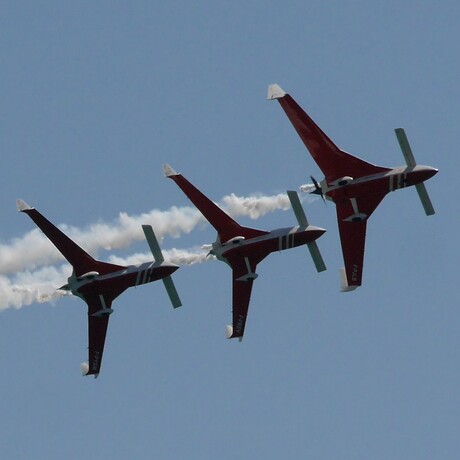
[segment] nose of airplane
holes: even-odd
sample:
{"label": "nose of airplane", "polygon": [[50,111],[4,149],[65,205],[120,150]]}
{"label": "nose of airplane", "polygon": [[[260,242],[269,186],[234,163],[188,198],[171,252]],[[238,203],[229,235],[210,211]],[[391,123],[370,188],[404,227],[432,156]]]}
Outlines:
{"label": "nose of airplane", "polygon": [[438,169],[429,166],[425,166],[417,165],[414,169],[410,174],[411,178],[409,180],[409,185],[414,185],[425,181],[429,179],[438,173]]}
{"label": "nose of airplane", "polygon": [[434,175],[438,173],[438,169],[430,167],[430,173],[428,178],[430,178],[434,176]]}
{"label": "nose of airplane", "polygon": [[167,267],[167,271],[169,272],[169,274],[175,273],[174,272],[179,269],[179,266],[175,264],[170,263],[165,267]]}
{"label": "nose of airplane", "polygon": [[432,167],[426,166],[425,166],[421,172],[420,170],[420,177],[421,181],[423,181],[427,180],[437,174],[438,170],[438,169]]}
{"label": "nose of airplane", "polygon": [[315,240],[321,236],[326,232],[326,230],[322,228],[313,226],[309,226],[308,229],[309,234],[314,237],[312,238]]}

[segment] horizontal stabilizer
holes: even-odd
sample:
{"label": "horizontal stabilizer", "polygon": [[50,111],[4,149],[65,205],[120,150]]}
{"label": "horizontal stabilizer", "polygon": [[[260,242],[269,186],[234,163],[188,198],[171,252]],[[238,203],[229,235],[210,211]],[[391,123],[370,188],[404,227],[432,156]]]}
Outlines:
{"label": "horizontal stabilizer", "polygon": [[327,269],[321,254],[317,245],[316,241],[314,241],[307,244],[311,256],[317,270],[319,272],[325,271]]}
{"label": "horizontal stabilizer", "polygon": [[[296,191],[287,191],[288,196],[292,207],[297,219],[300,226],[301,227],[306,229],[309,225],[304,209],[301,204],[298,195]],[[316,241],[309,242],[307,245],[316,268],[318,272],[326,271],[326,266],[320,252]]]}
{"label": "horizontal stabilizer", "polygon": [[163,282],[171,302],[173,308],[177,308],[183,305],[178,294],[171,276],[166,276],[168,277],[163,278]]}
{"label": "horizontal stabilizer", "polygon": [[26,202],[20,199],[19,198],[16,202],[17,206],[17,210],[20,212],[22,212],[33,209],[33,208],[29,206]]}
{"label": "horizontal stabilizer", "polygon": [[415,185],[418,194],[424,208],[425,212],[427,216],[436,214],[435,213],[435,211],[430,199],[424,183],[420,183]]}
{"label": "horizontal stabilizer", "polygon": [[357,285],[353,285],[349,286],[348,284],[346,272],[345,268],[341,268],[340,271],[340,276],[341,292],[350,292],[354,290],[358,287]]}
{"label": "horizontal stabilizer", "polygon": [[161,251],[158,241],[151,225],[142,225],[143,231],[155,260],[155,262],[160,263],[164,261],[164,258]]}
{"label": "horizontal stabilizer", "polygon": [[[164,257],[155,234],[151,225],[142,225],[143,231],[148,243],[155,260],[155,262],[160,264],[164,262]],[[173,308],[177,308],[183,305],[182,304],[178,294],[171,276],[166,276],[168,277],[163,278],[163,282],[168,295],[172,304]]]}
{"label": "horizontal stabilizer", "polygon": [[[408,167],[413,168],[417,165],[416,161],[409,143],[405,132],[403,128],[396,128],[395,133],[404,157]],[[432,204],[425,186],[422,182],[415,185],[415,186],[423,207],[427,216],[435,214],[434,208]]]}
{"label": "horizontal stabilizer", "polygon": [[395,133],[401,149],[407,165],[410,167],[416,167],[416,162],[409,143],[407,137],[403,128],[396,128]]}
{"label": "horizontal stabilizer", "polygon": [[278,84],[270,84],[268,88],[268,92],[267,99],[270,100],[281,98],[285,96],[286,94]]}
{"label": "horizontal stabilizer", "polygon": [[289,190],[287,193],[292,207],[298,222],[301,227],[306,228],[310,225],[308,221],[304,210],[301,204],[300,200],[296,191]]}

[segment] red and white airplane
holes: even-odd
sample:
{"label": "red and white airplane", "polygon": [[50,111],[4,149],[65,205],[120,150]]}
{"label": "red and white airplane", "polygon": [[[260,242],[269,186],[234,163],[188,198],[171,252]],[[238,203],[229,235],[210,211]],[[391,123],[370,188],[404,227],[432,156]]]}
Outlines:
{"label": "red and white airplane", "polygon": [[88,362],[81,365],[82,375],[93,375],[97,377],[100,371],[109,317],[113,312],[111,306],[113,301],[129,287],[141,285],[162,279],[174,308],[182,305],[170,275],[179,268],[177,265],[165,262],[151,225],[142,225],[143,231],[156,261],[134,266],[123,266],[100,261],[93,258],[36,210],[21,200],[17,200],[18,210],[27,214],[52,242],[73,267],[72,275],[68,279],[68,283],[58,289],[67,290],[84,300],[88,306],[88,329],[89,351]]}
{"label": "red and white airplane", "polygon": [[309,225],[296,191],[288,191],[290,201],[300,226],[289,228],[281,228],[269,232],[241,226],[201,192],[184,177],[176,172],[168,165],[164,165],[164,174],[176,183],[217,231],[216,241],[212,245],[211,254],[215,255],[218,259],[225,262],[232,268],[233,278],[233,319],[232,326],[227,326],[227,338],[243,338],[253,282],[257,277],[256,266],[271,253],[307,244],[318,272],[326,269],[325,265],[315,241],[324,233],[324,229]]}
{"label": "red and white airplane", "polygon": [[289,94],[285,93],[276,83],[268,87],[268,100],[277,99],[305,145],[325,176],[319,185],[312,177],[316,190],[312,192],[333,201],[336,205],[339,230],[345,267],[341,272],[342,291],[351,291],[361,285],[367,220],[388,192],[415,185],[427,216],[435,213],[423,182],[436,174],[438,170],[432,167],[417,165],[403,129],[398,127],[395,132],[407,165],[394,168],[376,166],[345,152],[337,147],[304,111]]}

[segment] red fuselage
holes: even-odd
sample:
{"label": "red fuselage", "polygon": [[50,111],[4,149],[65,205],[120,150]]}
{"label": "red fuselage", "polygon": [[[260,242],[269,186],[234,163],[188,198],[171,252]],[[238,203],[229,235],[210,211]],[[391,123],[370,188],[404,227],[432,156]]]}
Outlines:
{"label": "red fuselage", "polygon": [[325,185],[324,193],[327,198],[335,202],[360,196],[364,196],[373,193],[384,194],[421,183],[435,175],[439,170],[428,166],[423,166],[419,165],[412,168],[404,166],[391,169],[386,172],[360,177],[351,181],[345,185],[337,185],[329,186]]}

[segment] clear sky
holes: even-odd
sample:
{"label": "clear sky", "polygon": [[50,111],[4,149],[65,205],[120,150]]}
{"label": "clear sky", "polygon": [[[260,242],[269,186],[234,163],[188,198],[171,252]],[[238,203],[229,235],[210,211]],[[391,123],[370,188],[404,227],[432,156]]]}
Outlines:
{"label": "clear sky", "polygon": [[[2,1],[0,20],[1,95],[0,114],[2,180],[0,184],[0,254],[13,250],[18,268],[1,259],[0,320],[0,426],[2,459],[94,459],[275,459],[284,458],[347,459],[458,459],[460,412],[460,316],[458,304],[459,206],[455,196],[458,168],[460,6],[456,2],[216,1],[123,2],[15,1]],[[231,320],[231,271],[223,262],[211,261],[182,267],[173,276],[185,306],[173,312],[160,282],[129,290],[114,303],[101,374],[97,380],[80,376],[79,364],[87,358],[86,305],[72,296],[13,308],[5,299],[18,280],[52,279],[54,288],[66,283],[61,260],[32,260],[35,252],[57,253],[33,232],[32,220],[16,212],[15,199],[23,198],[57,224],[66,224],[78,242],[101,260],[147,252],[147,242],[140,240],[104,251],[101,238],[120,222],[120,213],[135,217],[156,210],[160,220],[173,206],[190,213],[188,200],[173,182],[163,178],[162,164],[168,162],[216,202],[233,193],[239,197],[276,195],[322,175],[277,103],[266,101],[267,85],[276,82],[291,94],[340,147],[377,165],[396,166],[405,163],[392,129],[404,126],[418,163],[437,167],[441,172],[426,184],[437,214],[427,218],[413,188],[388,195],[369,221],[363,287],[352,293],[339,293],[339,274],[342,263],[334,205],[310,199],[303,201],[310,223],[328,229],[318,243],[329,270],[317,275],[305,247],[271,255],[259,266],[243,343],[225,340],[225,325]],[[215,239],[214,229],[200,223],[188,233],[163,229],[162,248],[192,250]],[[295,225],[293,211],[280,209],[254,220],[244,216],[236,218],[243,224],[265,229]],[[106,224],[101,233],[92,233],[95,224]]]}

